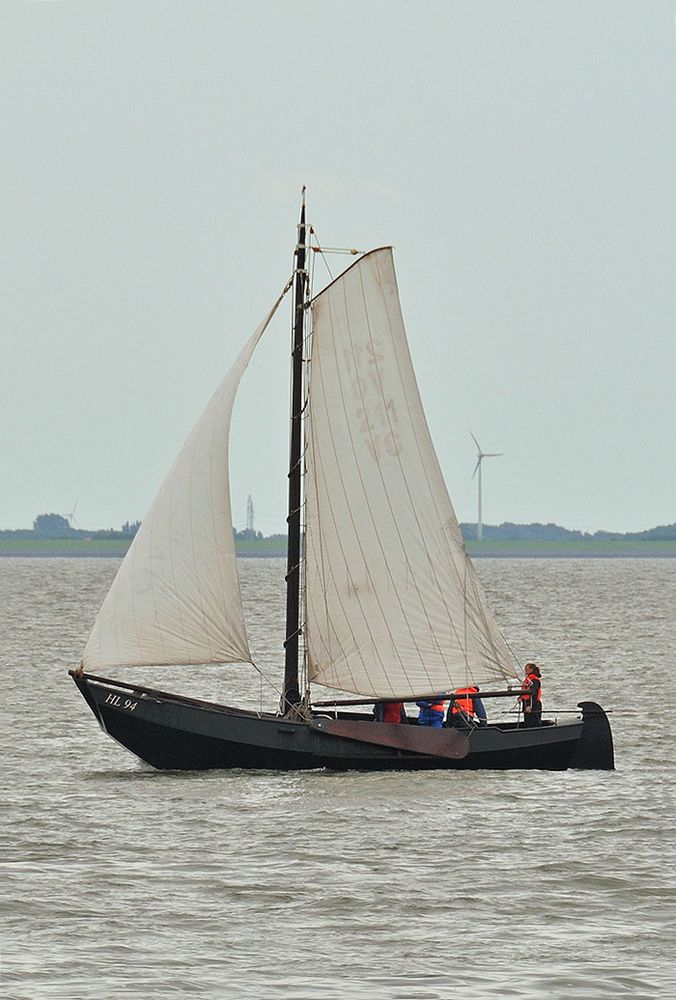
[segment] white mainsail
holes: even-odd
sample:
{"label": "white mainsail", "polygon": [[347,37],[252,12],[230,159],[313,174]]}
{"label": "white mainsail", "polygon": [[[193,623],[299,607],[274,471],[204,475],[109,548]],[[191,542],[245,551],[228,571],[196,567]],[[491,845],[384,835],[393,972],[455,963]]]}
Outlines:
{"label": "white mainsail", "polygon": [[244,622],[233,535],[229,482],[229,433],[235,396],[242,377],[257,344],[280,303],[283,295],[248,341],[192,431],[162,485],[125,558],[98,615],[84,653],[83,666],[88,671],[116,666],[248,662],[252,661]]}
{"label": "white mainsail", "polygon": [[310,680],[327,686],[367,696],[401,698],[515,677],[514,665],[465,549],[424,415],[406,339],[391,248],[382,248],[364,256],[313,300],[306,468],[306,642]]}

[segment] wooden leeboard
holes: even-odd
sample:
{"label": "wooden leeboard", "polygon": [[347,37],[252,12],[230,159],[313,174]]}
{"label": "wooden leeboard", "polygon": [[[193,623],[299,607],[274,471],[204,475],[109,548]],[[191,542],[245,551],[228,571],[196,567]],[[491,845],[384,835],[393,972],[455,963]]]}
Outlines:
{"label": "wooden leeboard", "polygon": [[399,749],[424,755],[458,759],[464,758],[469,753],[469,740],[465,734],[453,729],[443,729],[405,724],[378,723],[370,720],[362,721],[321,718],[316,718],[310,724],[313,729],[331,736],[336,736],[352,740]]}

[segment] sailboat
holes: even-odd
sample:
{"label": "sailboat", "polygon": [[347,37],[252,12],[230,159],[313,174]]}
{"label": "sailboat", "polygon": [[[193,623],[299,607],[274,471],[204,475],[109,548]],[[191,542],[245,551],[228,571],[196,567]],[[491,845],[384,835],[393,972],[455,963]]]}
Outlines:
{"label": "sailboat", "polygon": [[[507,698],[518,705],[519,685],[515,660],[497,624],[464,544],[426,421],[406,338],[391,246],[365,252],[317,294],[311,294],[308,263],[315,232],[307,222],[304,192],[292,277],[219,386],[170,469],[103,602],[78,668],[69,672],[104,732],[145,762],[159,769],[259,768],[281,770],[320,768],[363,771],[482,768],[613,769],[612,735],[605,711],[596,703],[582,700],[566,720],[548,719],[533,727],[506,714],[479,727],[469,713],[464,726],[428,727],[406,716],[399,723],[375,721],[364,706],[453,698],[454,691],[476,687],[482,699]],[[232,412],[240,380],[281,301],[293,287],[286,605],[283,680],[278,711],[266,712],[200,700],[103,675],[120,667],[255,664],[248,643],[233,537],[229,481],[229,441]]]}

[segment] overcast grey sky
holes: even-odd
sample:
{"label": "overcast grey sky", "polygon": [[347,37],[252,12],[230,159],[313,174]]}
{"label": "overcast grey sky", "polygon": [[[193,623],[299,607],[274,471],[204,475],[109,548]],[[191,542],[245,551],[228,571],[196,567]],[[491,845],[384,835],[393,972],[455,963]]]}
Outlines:
{"label": "overcast grey sky", "polygon": [[[577,529],[640,529],[676,520],[676,4],[659,0],[379,2],[181,2],[96,2],[3,4],[2,12],[2,277],[0,527],[28,527],[38,512],[71,512],[84,527],[112,527],[143,516],[185,436],[245,339],[266,313],[290,272],[301,185],[308,184],[309,216],[324,244],[367,248],[394,243],[404,313],[424,404],[458,518],[476,520],[473,431],[485,450],[506,453],[484,465],[484,522],[551,520]],[[247,494],[253,495],[258,530],[284,530],[289,309],[274,322],[242,388],[233,439],[233,516],[244,527]]]}

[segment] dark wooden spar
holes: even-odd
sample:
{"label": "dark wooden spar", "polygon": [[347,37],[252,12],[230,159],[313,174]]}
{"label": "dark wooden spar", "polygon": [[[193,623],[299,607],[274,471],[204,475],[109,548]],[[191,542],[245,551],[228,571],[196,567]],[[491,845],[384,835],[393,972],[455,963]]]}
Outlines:
{"label": "dark wooden spar", "polygon": [[[539,727],[528,728],[518,722],[499,722],[463,731],[417,726],[415,719],[399,725],[373,722],[369,715],[348,710],[369,703],[364,698],[304,705],[299,683],[300,589],[301,582],[302,428],[304,397],[304,330],[308,291],[306,265],[307,227],[304,194],[295,255],[292,321],[292,374],[288,501],[288,534],[285,656],[284,681],[279,713],[259,713],[182,696],[77,670],[69,672],[104,732],[142,760],[160,769],[259,768],[278,770],[327,768],[336,770],[511,769],[612,769],[614,765],[612,734],[604,709],[592,702],[579,703],[580,716],[566,721],[547,720]],[[480,696],[516,698],[516,691],[483,692]]]}
{"label": "dark wooden spar", "polygon": [[302,469],[302,432],[304,341],[305,309],[307,294],[305,193],[304,188],[295,258],[294,295],[292,314],[293,318],[292,369],[288,498],[287,572],[285,661],[284,684],[280,708],[284,715],[300,703],[301,698],[299,687],[300,586]]}

